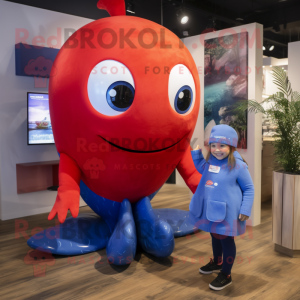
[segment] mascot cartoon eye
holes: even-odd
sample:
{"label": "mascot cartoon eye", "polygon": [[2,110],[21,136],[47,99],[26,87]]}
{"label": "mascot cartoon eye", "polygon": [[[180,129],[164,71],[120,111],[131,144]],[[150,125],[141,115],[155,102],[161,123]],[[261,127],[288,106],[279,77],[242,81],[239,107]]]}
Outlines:
{"label": "mascot cartoon eye", "polygon": [[132,75],[128,68],[120,62],[112,60],[105,60],[96,65],[90,73],[87,87],[89,100],[93,107],[100,113],[109,116],[119,115],[129,109],[133,102],[135,93],[135,87]]}
{"label": "mascot cartoon eye", "polygon": [[192,109],[194,105],[195,99],[195,83],[192,75],[187,67],[181,64],[178,64],[172,68],[169,78],[169,83],[168,90],[170,105],[177,113],[182,114],[188,114]]}
{"label": "mascot cartoon eye", "polygon": [[106,95],[106,98],[108,103],[111,107],[112,108],[117,111],[126,111],[131,105],[133,101],[134,97],[134,89],[131,84],[128,83],[123,81],[118,81],[114,83],[108,88]]}

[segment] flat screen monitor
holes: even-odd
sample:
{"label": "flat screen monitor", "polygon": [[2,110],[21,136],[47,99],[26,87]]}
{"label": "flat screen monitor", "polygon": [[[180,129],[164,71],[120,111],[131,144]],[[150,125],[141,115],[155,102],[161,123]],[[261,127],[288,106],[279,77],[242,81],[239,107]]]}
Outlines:
{"label": "flat screen monitor", "polygon": [[49,98],[48,94],[44,93],[35,93],[27,92],[27,109],[28,131],[27,129],[28,135],[28,145],[54,144],[54,141],[50,117],[49,108]]}

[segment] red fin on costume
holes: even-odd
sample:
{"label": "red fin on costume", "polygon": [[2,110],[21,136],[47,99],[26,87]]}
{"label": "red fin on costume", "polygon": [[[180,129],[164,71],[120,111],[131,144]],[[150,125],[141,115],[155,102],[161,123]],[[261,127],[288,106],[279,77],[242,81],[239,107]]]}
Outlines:
{"label": "red fin on costume", "polygon": [[184,155],[180,161],[177,166],[177,169],[192,192],[193,193],[195,193],[199,183],[202,176],[196,169],[193,162],[191,154],[191,150],[193,150],[190,145],[185,151]]}
{"label": "red fin on costume", "polygon": [[100,9],[106,10],[110,15],[111,16],[117,16],[126,15],[125,5],[125,1],[123,0],[99,0],[97,4],[97,7]]}

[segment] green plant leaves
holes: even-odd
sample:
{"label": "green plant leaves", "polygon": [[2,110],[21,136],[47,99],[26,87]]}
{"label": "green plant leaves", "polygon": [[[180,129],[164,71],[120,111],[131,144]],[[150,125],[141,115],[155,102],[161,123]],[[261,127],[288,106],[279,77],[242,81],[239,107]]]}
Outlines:
{"label": "green plant leaves", "polygon": [[272,76],[274,79],[273,81],[277,86],[280,91],[285,94],[287,98],[291,95],[292,91],[291,84],[286,73],[282,68],[278,67],[274,67],[273,70]]}
{"label": "green plant leaves", "polygon": [[238,102],[234,104],[232,110],[230,111],[237,113],[243,113],[247,110],[250,112],[259,113],[257,112],[265,113],[267,113],[266,112],[262,105],[255,100],[239,100]]}
{"label": "green plant leaves", "polygon": [[[247,111],[251,113],[263,113],[269,118],[276,128],[275,130],[274,141],[276,160],[277,165],[283,167],[284,171],[294,173],[300,173],[300,93],[292,90],[291,84],[286,73],[282,68],[274,67],[272,75],[279,91],[265,99],[260,103],[255,100],[241,100],[233,107],[233,111],[240,113]],[[268,108],[264,108],[263,104],[268,103]]]}

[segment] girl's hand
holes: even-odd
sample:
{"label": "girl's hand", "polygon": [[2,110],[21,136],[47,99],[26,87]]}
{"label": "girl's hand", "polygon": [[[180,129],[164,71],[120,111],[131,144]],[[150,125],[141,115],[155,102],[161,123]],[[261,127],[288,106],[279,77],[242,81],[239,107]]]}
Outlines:
{"label": "girl's hand", "polygon": [[193,150],[199,150],[200,148],[200,146],[198,144],[197,147]]}
{"label": "girl's hand", "polygon": [[242,221],[248,220],[249,218],[250,217],[242,214],[239,214],[239,219]]}

